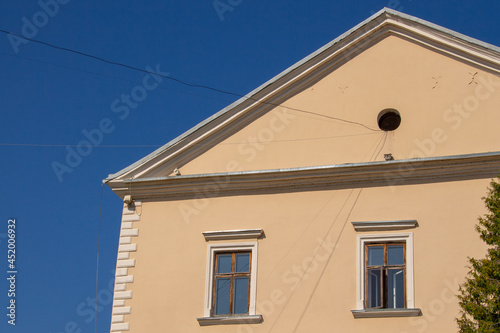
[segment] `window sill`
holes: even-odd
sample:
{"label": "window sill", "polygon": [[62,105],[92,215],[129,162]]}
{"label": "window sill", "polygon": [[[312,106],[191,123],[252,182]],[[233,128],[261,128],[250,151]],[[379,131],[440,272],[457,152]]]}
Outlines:
{"label": "window sill", "polygon": [[263,319],[262,315],[242,315],[240,316],[229,316],[207,317],[197,318],[200,326],[217,325],[240,324],[254,324],[261,323]]}
{"label": "window sill", "polygon": [[373,318],[396,317],[406,317],[421,316],[421,311],[418,307],[413,309],[373,309],[355,310],[351,310],[352,314],[353,314],[354,318]]}

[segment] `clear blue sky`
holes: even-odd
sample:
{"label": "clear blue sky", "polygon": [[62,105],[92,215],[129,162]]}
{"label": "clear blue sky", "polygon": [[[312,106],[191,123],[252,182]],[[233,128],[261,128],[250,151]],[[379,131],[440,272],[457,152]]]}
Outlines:
{"label": "clear blue sky", "polygon": [[[30,42],[25,43],[0,32],[0,95],[1,99],[0,144],[1,203],[0,236],[0,269],[3,277],[0,281],[0,331],[50,333],[73,332],[94,332],[92,300],[95,296],[96,260],[101,181],[109,174],[120,170],[164,144],[234,101],[236,97],[197,88],[190,88],[171,81],[146,80],[149,90],[143,90],[145,74]],[[180,79],[242,94],[250,91],[384,7],[390,7],[500,47],[500,2],[496,0],[480,1],[376,0],[340,1],[332,0],[294,1],[219,0],[231,9],[218,14],[212,1],[95,1],[59,0],[58,9],[53,5],[43,7],[36,1],[0,1],[0,29],[140,68],[150,67]],[[105,186],[103,196],[98,290],[99,294],[97,325],[98,332],[109,332],[111,313],[110,293],[107,289],[114,276],[122,202]],[[17,311],[16,326],[7,325],[7,219],[17,217]],[[68,154],[100,126],[105,129],[102,136],[94,135],[95,146],[79,159],[66,160]],[[140,103],[127,105],[121,95],[145,92]]]}

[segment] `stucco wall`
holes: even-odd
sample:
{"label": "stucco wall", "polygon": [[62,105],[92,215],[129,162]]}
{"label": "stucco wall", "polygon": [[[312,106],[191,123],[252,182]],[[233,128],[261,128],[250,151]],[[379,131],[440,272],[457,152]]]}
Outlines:
{"label": "stucco wall", "polygon": [[[292,332],[298,326],[297,332],[327,332],[333,330],[341,332],[453,332],[456,328],[454,321],[458,311],[457,302],[453,296],[466,272],[466,256],[483,256],[484,247],[473,227],[478,215],[485,212],[480,198],[485,194],[489,180],[470,180],[443,183],[328,191],[300,192],[296,193],[212,198],[198,201],[144,202],[137,241],[138,251],[130,254],[137,264],[128,273],[134,275],[133,298],[126,303],[132,306],[132,314],[127,316],[131,331],[162,332]],[[414,318],[390,318],[354,319],[350,311],[356,308],[356,238],[358,234],[351,225],[352,221],[398,220],[396,219],[418,219],[418,228],[405,230],[414,233],[415,291],[415,306],[422,309],[423,316]],[[265,317],[263,324],[199,327],[196,317],[203,317],[207,241],[206,243],[202,231],[209,231],[248,228],[264,228],[265,237],[259,240],[257,289],[257,312]],[[197,207],[197,214],[186,215],[186,207]],[[323,240],[325,246],[317,248]],[[304,276],[304,267],[309,269]]]}

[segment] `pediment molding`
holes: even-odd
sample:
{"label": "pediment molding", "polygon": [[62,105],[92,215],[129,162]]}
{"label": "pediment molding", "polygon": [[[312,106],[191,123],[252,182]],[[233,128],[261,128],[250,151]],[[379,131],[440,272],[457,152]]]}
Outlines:
{"label": "pediment molding", "polygon": [[244,229],[240,230],[232,230],[210,231],[206,231],[202,233],[206,241],[223,240],[247,239],[256,239],[260,238],[263,234],[263,229]]}
{"label": "pediment molding", "polygon": [[351,223],[356,231],[380,231],[399,230],[415,228],[418,226],[417,220],[392,220],[390,221],[352,221]]}
{"label": "pediment molding", "polygon": [[361,23],[251,92],[149,155],[115,174],[109,176],[104,181],[159,177],[171,174],[175,168],[181,167],[257,119],[296,94],[310,86],[370,47],[390,36],[397,36],[455,59],[500,75],[500,52],[499,48],[411,16],[386,8]]}

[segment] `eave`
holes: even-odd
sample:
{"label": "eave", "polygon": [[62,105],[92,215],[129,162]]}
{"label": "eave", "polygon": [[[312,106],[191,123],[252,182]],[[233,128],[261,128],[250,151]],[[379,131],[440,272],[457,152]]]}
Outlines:
{"label": "eave", "polygon": [[116,180],[107,183],[119,197],[130,194],[134,200],[146,201],[151,200],[173,200],[198,198],[233,195],[246,195],[336,189],[397,186],[405,184],[416,184],[474,179],[492,178],[498,176],[500,169],[500,152],[486,153],[377,162],[357,163],[311,167],[253,171],[163,177],[125,180],[121,181]]}

